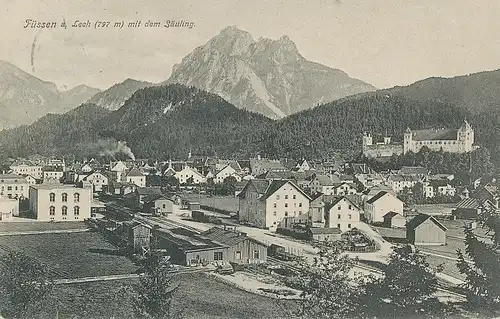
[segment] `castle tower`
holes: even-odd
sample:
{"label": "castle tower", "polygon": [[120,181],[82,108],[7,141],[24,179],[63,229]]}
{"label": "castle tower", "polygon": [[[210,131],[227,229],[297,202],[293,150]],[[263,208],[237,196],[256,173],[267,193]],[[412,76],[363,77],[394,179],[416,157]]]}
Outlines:
{"label": "castle tower", "polygon": [[463,149],[462,151],[467,152],[469,152],[473,150],[474,138],[474,131],[471,126],[465,118],[464,121],[461,127],[459,128],[458,133],[457,139],[459,140],[459,145],[461,145]]}
{"label": "castle tower", "polygon": [[403,154],[405,154],[411,151],[414,152],[413,146],[412,133],[409,127],[405,130],[404,137],[403,150]]}
{"label": "castle tower", "polygon": [[371,135],[371,134],[365,132],[363,135],[362,142],[362,146],[364,151],[368,146],[372,146],[373,144],[373,139]]}

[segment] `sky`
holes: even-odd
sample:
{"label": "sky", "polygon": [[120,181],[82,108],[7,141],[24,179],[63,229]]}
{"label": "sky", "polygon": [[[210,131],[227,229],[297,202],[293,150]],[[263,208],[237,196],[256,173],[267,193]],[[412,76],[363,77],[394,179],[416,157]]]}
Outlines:
{"label": "sky", "polygon": [[[82,84],[105,89],[128,78],[156,82],[165,81],[169,76],[173,66],[198,46],[203,45],[227,26],[234,26],[251,33],[254,38],[265,37],[273,39],[288,35],[306,59],[343,70],[352,77],[358,78],[379,88],[406,85],[431,76],[449,77],[500,68],[500,1],[494,0],[254,0],[152,0],[142,1],[120,0],[89,0],[85,1],[57,0],[32,1],[28,0],[0,0],[0,6],[4,12],[0,25],[0,60],[5,60],[42,79],[56,83],[62,89]],[[194,28],[147,28],[143,25],[149,20],[163,23],[167,20],[195,22]],[[58,27],[54,29],[24,28],[26,19],[57,22]],[[136,20],[143,21],[140,28],[115,28],[113,23],[123,21],[125,25]],[[77,20],[91,22],[92,28],[70,27]],[[96,20],[111,22],[109,28],[94,29]],[[63,19],[67,24],[67,28],[59,27]]]}

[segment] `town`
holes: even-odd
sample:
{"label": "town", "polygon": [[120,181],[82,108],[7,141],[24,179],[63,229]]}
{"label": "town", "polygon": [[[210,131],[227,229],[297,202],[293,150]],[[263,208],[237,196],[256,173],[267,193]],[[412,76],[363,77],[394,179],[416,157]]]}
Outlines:
{"label": "town", "polygon": [[[188,151],[185,159],[137,159],[127,147],[121,154],[107,154],[109,158],[122,156],[122,160],[89,159],[82,161],[69,162],[62,158],[47,158],[36,156],[24,159],[12,159],[6,171],[0,177],[0,235],[24,238],[38,233],[50,241],[51,236],[57,239],[63,232],[72,237],[86,231],[98,232],[117,251],[128,257],[127,266],[118,273],[85,271],[86,276],[80,278],[61,270],[53,269],[59,283],[77,283],[89,280],[136,278],[130,271],[132,263],[142,260],[154,249],[168,256],[179,272],[198,272],[211,273],[224,283],[252,293],[272,298],[295,299],[301,296],[290,277],[275,275],[297,270],[295,263],[300,260],[312,263],[323,245],[338,243],[351,256],[360,259],[355,268],[357,272],[377,274],[395,247],[409,244],[419,248],[432,266],[444,265],[443,271],[437,274],[442,286],[440,296],[446,300],[463,301],[464,295],[451,288],[463,283],[465,278],[456,268],[456,250],[463,247],[463,226],[485,235],[477,226],[479,218],[486,212],[498,213],[498,194],[495,179],[477,179],[458,183],[454,175],[444,172],[431,172],[423,166],[406,166],[386,171],[376,171],[365,162],[349,162],[339,158],[326,161],[251,158],[242,160],[193,155]],[[405,134],[405,140],[413,138],[414,144],[406,152],[417,152],[429,145],[455,145],[456,141],[466,141],[448,152],[467,153],[474,149],[473,128],[465,121],[463,127],[453,132],[438,133],[434,130],[413,132],[409,128]],[[383,160],[384,156],[373,150],[378,146],[385,149],[389,141],[371,147],[371,139],[364,135],[362,149],[368,159]],[[2,243],[0,249],[6,251],[15,248]]]}

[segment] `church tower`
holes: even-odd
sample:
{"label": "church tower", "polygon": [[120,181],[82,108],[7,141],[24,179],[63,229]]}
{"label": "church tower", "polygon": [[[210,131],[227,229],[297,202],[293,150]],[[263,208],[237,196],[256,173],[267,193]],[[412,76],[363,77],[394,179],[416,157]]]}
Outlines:
{"label": "church tower", "polygon": [[403,150],[403,154],[405,154],[411,151],[414,152],[413,146],[412,133],[409,127],[405,130],[404,135]]}
{"label": "church tower", "polygon": [[474,138],[474,131],[471,126],[465,118],[464,121],[461,127],[459,128],[458,133],[457,139],[459,140],[459,145],[463,148],[462,151],[465,152],[469,152],[473,150]]}
{"label": "church tower", "polygon": [[362,144],[363,150],[367,149],[368,146],[372,146],[373,144],[373,139],[370,133],[366,133],[366,131],[363,135]]}

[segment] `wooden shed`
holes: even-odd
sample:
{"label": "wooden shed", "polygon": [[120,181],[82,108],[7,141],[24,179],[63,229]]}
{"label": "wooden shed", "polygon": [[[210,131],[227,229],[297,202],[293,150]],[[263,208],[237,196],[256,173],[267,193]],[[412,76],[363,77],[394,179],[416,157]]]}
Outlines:
{"label": "wooden shed", "polygon": [[424,214],[419,214],[407,223],[406,232],[406,237],[408,241],[412,244],[417,245],[446,245],[446,227],[435,218],[432,216]]}
{"label": "wooden shed", "polygon": [[267,245],[247,236],[247,234],[245,233],[230,229],[225,229],[217,227],[213,227],[202,234],[215,242],[218,242],[228,246],[228,261],[244,264],[253,263],[261,263],[266,261],[267,257]]}
{"label": "wooden shed", "polygon": [[341,230],[338,228],[329,228],[313,227],[308,229],[309,234],[310,238],[312,238],[313,241],[322,242],[328,241],[329,242],[337,241],[341,239]]}
{"label": "wooden shed", "polygon": [[136,221],[128,222],[124,223],[124,225],[127,229],[127,250],[131,253],[142,253],[150,248],[150,244],[151,234],[152,227],[148,225]]}
{"label": "wooden shed", "polygon": [[406,218],[402,215],[393,211],[389,212],[382,217],[384,217],[384,221],[383,223],[384,227],[393,228],[405,228],[406,226]]}

